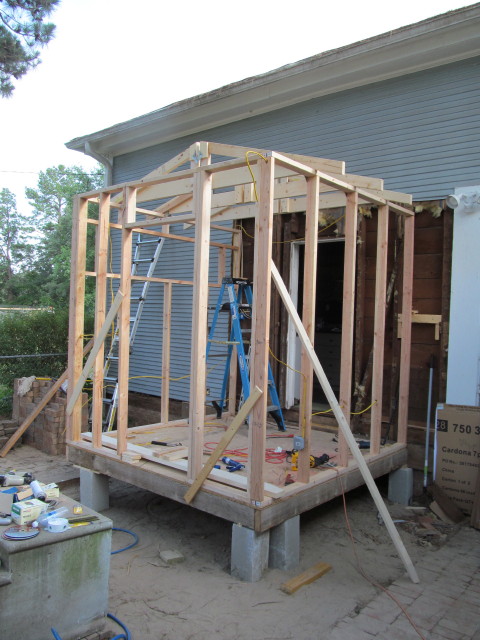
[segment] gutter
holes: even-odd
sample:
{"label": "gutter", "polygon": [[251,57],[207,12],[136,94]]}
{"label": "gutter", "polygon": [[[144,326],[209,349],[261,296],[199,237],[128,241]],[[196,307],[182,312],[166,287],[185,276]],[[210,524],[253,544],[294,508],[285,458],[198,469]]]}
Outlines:
{"label": "gutter", "polygon": [[104,186],[107,187],[113,185],[113,160],[110,156],[104,155],[93,149],[91,143],[87,140],[84,145],[84,154],[89,156],[95,159],[104,166]]}

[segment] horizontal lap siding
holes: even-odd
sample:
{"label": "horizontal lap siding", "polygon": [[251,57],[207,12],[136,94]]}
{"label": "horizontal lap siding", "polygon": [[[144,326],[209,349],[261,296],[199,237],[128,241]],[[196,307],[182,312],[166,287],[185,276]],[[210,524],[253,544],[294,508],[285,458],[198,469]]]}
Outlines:
{"label": "horizontal lap siding", "polygon": [[[205,140],[285,151],[346,161],[346,172],[384,178],[386,188],[411,193],[416,201],[445,198],[458,185],[479,182],[480,148],[480,57],[312,100],[150,147],[114,158],[114,182],[119,183],[140,178],[198,140]],[[174,286],[172,349],[172,377],[189,374],[191,317],[191,288]],[[145,327],[139,335],[142,343],[142,352],[132,354],[132,371],[151,369],[161,361],[161,334],[162,292],[157,284],[156,302],[149,302],[152,311],[145,310]],[[165,253],[157,268],[159,276],[167,264],[172,267],[173,277],[192,279],[193,246],[186,243],[183,247]],[[147,379],[132,383],[133,389],[159,395],[159,381]],[[186,399],[187,382],[171,382],[172,398]],[[212,251],[211,280],[216,281],[216,251]],[[416,295],[423,297],[420,289],[423,283],[418,281]],[[218,366],[211,376],[219,380]],[[231,242],[224,234],[221,241]],[[421,243],[421,231],[415,241]]]}
{"label": "horizontal lap siding", "polygon": [[457,184],[477,181],[480,161],[480,58],[464,61],[316,99],[215,128],[115,158],[115,181],[119,182],[140,177],[194,142],[201,139],[240,145],[282,150],[346,161],[348,172],[384,178],[386,188],[410,192],[416,200],[444,198]]}

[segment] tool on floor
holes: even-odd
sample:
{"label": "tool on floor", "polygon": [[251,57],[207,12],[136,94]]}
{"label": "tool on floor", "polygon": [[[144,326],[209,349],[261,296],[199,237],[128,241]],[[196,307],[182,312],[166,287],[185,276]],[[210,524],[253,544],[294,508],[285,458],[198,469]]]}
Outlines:
{"label": "tool on floor", "polygon": [[[104,365],[104,380],[105,394],[103,398],[103,403],[105,407],[102,427],[102,431],[111,431],[114,424],[118,402],[118,379],[115,374],[118,361],[119,328],[117,319]],[[148,278],[153,276],[156,267],[166,238],[160,238],[153,240],[142,240],[139,233],[136,239],[131,271],[131,276],[142,275]],[[132,280],[132,294],[131,298],[132,312],[130,319],[130,350],[132,350],[150,285],[149,279],[144,282]],[[146,273],[139,273],[141,267],[147,265]],[[150,249],[154,246],[153,253]]]}
{"label": "tool on floor", "polygon": [[[315,468],[323,465],[329,462],[330,458],[329,454],[323,454],[318,457],[311,455],[309,457],[310,468]],[[298,458],[299,452],[296,450],[292,450],[287,452],[287,461],[291,461],[292,467],[292,471],[298,471]]]}
{"label": "tool on floor", "polygon": [[182,446],[182,443],[180,442],[168,442],[152,440],[151,444],[156,445],[164,446],[169,447],[173,447]]}
{"label": "tool on floor", "polygon": [[245,466],[245,465],[228,457],[223,456],[225,457],[222,457],[222,461],[226,466],[226,467],[229,472],[233,472],[238,471],[246,467]]}
{"label": "tool on floor", "polygon": [[[207,359],[215,357],[226,357],[223,381],[220,400],[212,402],[219,420],[226,405],[227,386],[230,378],[230,365],[234,345],[236,349],[242,387],[241,404],[250,396],[249,362],[250,358],[250,340],[244,340],[244,334],[251,334],[251,328],[242,327],[241,322],[252,318],[253,300],[252,283],[244,278],[223,277],[208,337],[206,355]],[[271,367],[269,362],[268,367],[268,389],[271,403],[267,408],[268,413],[273,417],[277,424],[279,430],[285,431],[286,427]],[[229,340],[215,339],[215,333],[218,328],[218,323],[220,312],[230,312],[230,335]],[[211,353],[212,344],[227,345],[227,353]],[[229,301],[225,304],[223,300],[225,291],[227,291]],[[244,347],[248,343],[249,347],[246,352]]]}
{"label": "tool on floor", "polygon": [[14,471],[10,471],[0,476],[0,484],[2,487],[15,486],[22,486],[26,484],[30,484],[34,478],[31,473],[18,474]]}

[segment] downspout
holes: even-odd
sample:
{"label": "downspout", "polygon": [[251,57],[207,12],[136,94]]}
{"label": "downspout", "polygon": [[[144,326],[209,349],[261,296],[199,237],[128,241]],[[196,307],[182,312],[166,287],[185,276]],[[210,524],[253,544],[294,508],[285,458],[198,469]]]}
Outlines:
{"label": "downspout", "polygon": [[111,185],[113,181],[113,164],[112,159],[99,153],[92,148],[90,142],[85,142],[84,151],[85,154],[91,156],[103,165],[105,169],[104,174],[104,186],[107,187]]}

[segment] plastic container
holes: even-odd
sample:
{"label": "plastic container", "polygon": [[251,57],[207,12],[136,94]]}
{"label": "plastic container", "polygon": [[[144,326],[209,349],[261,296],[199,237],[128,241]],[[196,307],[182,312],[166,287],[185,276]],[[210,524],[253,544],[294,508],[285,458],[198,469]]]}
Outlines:
{"label": "plastic container", "polygon": [[35,498],[44,501],[46,500],[46,496],[45,492],[41,486],[40,485],[38,481],[34,480],[30,482],[30,489],[31,487],[34,497]]}
{"label": "plastic container", "polygon": [[49,520],[54,519],[65,517],[69,510],[68,507],[60,507],[60,508],[47,512],[43,514],[39,517],[37,519],[32,525],[33,526],[44,529],[48,526]]}

